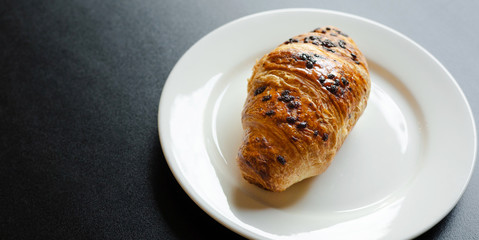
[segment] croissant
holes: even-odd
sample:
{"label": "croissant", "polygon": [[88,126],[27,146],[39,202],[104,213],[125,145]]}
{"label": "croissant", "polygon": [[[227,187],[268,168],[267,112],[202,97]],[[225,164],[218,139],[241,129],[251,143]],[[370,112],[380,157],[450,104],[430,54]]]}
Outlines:
{"label": "croissant", "polygon": [[349,133],[366,107],[371,85],[366,59],[349,36],[335,27],[324,27],[291,38],[257,61],[247,85],[247,96],[242,113],[243,139],[237,157],[237,163],[244,179],[264,189],[276,192],[283,191],[292,185],[305,179],[323,173],[328,167]]}

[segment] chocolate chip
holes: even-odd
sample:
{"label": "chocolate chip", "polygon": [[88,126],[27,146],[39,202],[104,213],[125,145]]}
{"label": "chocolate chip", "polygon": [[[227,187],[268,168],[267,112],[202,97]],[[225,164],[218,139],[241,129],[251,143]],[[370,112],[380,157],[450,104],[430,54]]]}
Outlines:
{"label": "chocolate chip", "polygon": [[319,81],[322,85],[325,81],[326,80],[324,76],[322,75],[321,75],[318,80],[319,80]]}
{"label": "chocolate chip", "polygon": [[322,41],[322,46],[329,48],[333,47],[337,47],[336,46],[333,42],[328,39],[326,39]]}
{"label": "chocolate chip", "polygon": [[301,122],[296,125],[298,129],[303,129],[307,127],[307,123],[305,122]]}
{"label": "chocolate chip", "polygon": [[280,101],[282,101],[286,103],[291,101],[294,100],[294,97],[290,95],[288,94],[290,94],[290,90],[285,90],[283,91],[282,92],[280,97],[278,97],[279,102]]}
{"label": "chocolate chip", "polygon": [[257,88],[254,93],[254,97],[255,96],[264,92],[266,88],[266,86],[262,86],[258,88]]}
{"label": "chocolate chip", "polygon": [[276,114],[275,113],[275,111],[274,110],[270,110],[265,113],[268,117],[269,116]]}
{"label": "chocolate chip", "polygon": [[335,75],[333,74],[328,74],[327,77],[329,79],[334,79],[335,77]]}
{"label": "chocolate chip", "polygon": [[329,137],[329,134],[327,133],[323,133],[322,138],[323,141],[327,141]]}
{"label": "chocolate chip", "polygon": [[264,96],[263,95],[262,101],[267,101],[271,99],[272,97],[273,96],[269,94]]}
{"label": "chocolate chip", "polygon": [[318,136],[319,135],[319,131],[317,130],[314,131],[314,136]]}
{"label": "chocolate chip", "polygon": [[354,61],[357,57],[358,56],[353,53],[351,53],[352,58]]}
{"label": "chocolate chip", "polygon": [[297,108],[302,104],[298,101],[292,101],[288,103],[287,106],[287,107],[291,109]]}
{"label": "chocolate chip", "polygon": [[281,96],[289,95],[291,92],[290,90],[283,90],[281,94]]}
{"label": "chocolate chip", "polygon": [[310,56],[304,53],[303,52],[300,56],[300,59],[303,60],[307,60],[311,57]]}
{"label": "chocolate chip", "polygon": [[345,45],[346,47],[346,42],[342,41],[344,40],[340,40],[339,39],[338,44],[341,48],[346,48]]}
{"label": "chocolate chip", "polygon": [[332,53],[335,53],[335,51],[329,48],[327,48],[323,46],[323,49]]}
{"label": "chocolate chip", "polygon": [[285,40],[285,44],[294,43],[298,42],[298,40],[293,38],[288,39],[286,42]]}
{"label": "chocolate chip", "polygon": [[294,98],[294,97],[290,95],[284,95],[286,96],[282,96],[278,97],[278,100],[283,102],[287,103],[295,99]]}
{"label": "chocolate chip", "polygon": [[286,118],[286,121],[290,124],[294,124],[295,123],[297,119],[295,117],[289,116]]}
{"label": "chocolate chip", "polygon": [[314,65],[313,62],[309,61],[306,63],[306,67],[309,69],[313,68]]}
{"label": "chocolate chip", "polygon": [[283,156],[279,155],[278,155],[276,159],[277,161],[283,165],[287,164],[286,163],[286,161]]}
{"label": "chocolate chip", "polygon": [[349,82],[346,78],[342,77],[341,80],[344,86],[346,86],[350,83]]}
{"label": "chocolate chip", "polygon": [[326,87],[327,90],[333,94],[336,94],[338,90],[338,87],[335,85],[330,85]]}

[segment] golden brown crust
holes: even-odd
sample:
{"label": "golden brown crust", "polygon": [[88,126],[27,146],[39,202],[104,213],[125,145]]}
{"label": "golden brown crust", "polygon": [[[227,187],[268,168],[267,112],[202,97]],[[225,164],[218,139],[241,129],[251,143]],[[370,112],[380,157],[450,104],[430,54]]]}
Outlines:
{"label": "golden brown crust", "polygon": [[352,39],[335,27],[325,27],[291,38],[258,61],[254,67],[252,76],[248,81],[248,94],[242,115],[242,121],[244,132],[243,143],[239,150],[237,161],[244,178],[249,182],[271,191],[282,191],[293,184],[306,178],[320,174],[325,171],[348,134],[366,107],[370,89],[370,82],[366,59],[358,49]]}

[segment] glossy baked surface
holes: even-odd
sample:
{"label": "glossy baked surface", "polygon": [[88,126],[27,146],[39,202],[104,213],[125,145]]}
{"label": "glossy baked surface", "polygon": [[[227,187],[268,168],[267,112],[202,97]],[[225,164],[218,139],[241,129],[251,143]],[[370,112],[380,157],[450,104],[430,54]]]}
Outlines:
{"label": "glossy baked surface", "polygon": [[325,171],[350,131],[366,107],[371,85],[366,60],[352,39],[338,28],[330,27],[317,28],[310,32],[293,37],[263,57],[255,64],[252,75],[248,80],[248,94],[242,116],[244,136],[238,155],[238,162],[244,178],[248,181],[261,187],[273,191],[282,191],[297,182]]}

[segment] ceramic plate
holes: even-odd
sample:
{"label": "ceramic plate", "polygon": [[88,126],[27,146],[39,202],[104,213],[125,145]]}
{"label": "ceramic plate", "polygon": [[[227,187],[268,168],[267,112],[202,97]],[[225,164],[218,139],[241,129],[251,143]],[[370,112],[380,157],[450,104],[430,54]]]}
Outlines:
{"label": "ceramic plate", "polygon": [[[190,48],[174,67],[164,87],[159,106],[159,132],[164,154],[175,177],[190,197],[213,218],[232,230],[248,238],[355,239],[402,239],[415,237],[436,224],[455,206],[469,181],[475,160],[476,148],[476,133],[473,119],[467,100],[454,79],[442,65],[424,49],[403,35],[385,26],[363,18],[339,12],[309,9],[289,9],[265,12],[245,17],[224,25],[204,37]],[[336,26],[352,37],[369,61],[372,89],[367,108],[326,172],[322,175],[305,180],[280,193],[267,192],[245,182],[240,175],[235,158],[242,139],[241,112],[246,96],[246,81],[256,60],[292,36],[326,25]]]}

